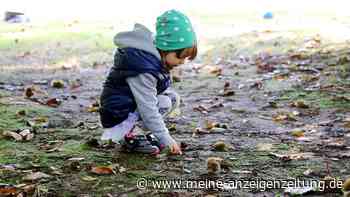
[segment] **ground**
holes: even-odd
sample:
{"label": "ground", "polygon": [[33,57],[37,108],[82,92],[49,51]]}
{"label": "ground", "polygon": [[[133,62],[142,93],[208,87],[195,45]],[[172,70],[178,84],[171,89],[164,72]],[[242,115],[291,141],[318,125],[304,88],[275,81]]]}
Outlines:
{"label": "ground", "polygon": [[[113,27],[105,25],[98,26],[73,21],[69,23],[50,24],[42,26],[4,24],[5,29],[0,31],[0,113],[0,194],[13,192],[37,196],[257,196],[284,196],[289,192],[281,188],[270,189],[244,188],[219,191],[214,189],[156,190],[150,187],[145,190],[138,189],[135,182],[142,177],[152,180],[179,178],[184,180],[199,179],[230,181],[235,180],[282,180],[293,179],[321,181],[328,177],[341,182],[349,176],[350,100],[350,67],[349,42],[345,40],[335,42],[322,34],[304,31],[255,31],[224,38],[207,39],[205,43],[206,52],[201,52],[197,60],[183,66],[173,73],[177,76],[173,85],[182,97],[181,113],[165,120],[171,133],[183,147],[183,156],[173,156],[163,153],[157,156],[148,156],[122,152],[117,144],[99,140],[103,130],[99,122],[98,102],[104,80],[112,64],[113,45],[110,41],[116,31]],[[208,157],[219,157],[223,159],[221,171],[217,174],[207,174],[207,162]],[[320,188],[310,192],[308,196],[341,196],[340,188],[324,190]],[[26,130],[34,134],[33,138],[15,140],[15,135]],[[225,150],[215,150],[214,143],[224,141]],[[51,87],[54,80],[62,87]]]}

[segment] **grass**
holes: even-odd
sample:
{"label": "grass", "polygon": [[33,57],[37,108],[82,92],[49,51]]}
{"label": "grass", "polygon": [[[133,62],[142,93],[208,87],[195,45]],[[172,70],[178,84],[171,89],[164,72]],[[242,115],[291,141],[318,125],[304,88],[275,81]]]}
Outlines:
{"label": "grass", "polygon": [[[29,106],[11,105],[1,104],[0,102],[0,131],[9,130],[13,130],[20,129],[26,126],[26,119],[28,119],[39,116],[47,116],[53,111],[47,107],[37,106]],[[19,116],[15,114],[20,110],[25,110],[27,115],[23,116]]]}
{"label": "grass", "polygon": [[54,23],[50,23],[37,25],[19,24],[11,24],[1,23],[3,28],[0,31],[0,51],[4,59],[0,62],[0,66],[23,65],[52,64],[56,64],[60,65],[70,63],[71,59],[77,59],[77,60],[81,66],[91,66],[95,61],[99,62],[110,61],[112,55],[111,54],[114,47],[113,41],[113,37],[116,32],[112,27],[105,24],[97,24],[73,22],[69,23],[58,22]]}

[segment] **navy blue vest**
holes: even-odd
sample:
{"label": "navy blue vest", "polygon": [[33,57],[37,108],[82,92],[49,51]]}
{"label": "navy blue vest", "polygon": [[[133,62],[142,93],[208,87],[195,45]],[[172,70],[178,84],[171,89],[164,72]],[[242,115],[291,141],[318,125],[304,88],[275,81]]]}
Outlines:
{"label": "navy blue vest", "polygon": [[170,76],[168,71],[163,66],[161,62],[157,57],[150,53],[145,51],[133,48],[121,48],[115,53],[114,60],[114,65],[111,69],[105,82],[100,100],[101,105],[100,112],[100,117],[103,128],[110,128],[120,123],[127,118],[129,113],[135,111],[136,107],[136,103],[133,95],[126,81],[126,78],[135,76],[139,74],[146,73],[152,74],[157,80],[157,93],[159,94],[166,90],[170,85]]}

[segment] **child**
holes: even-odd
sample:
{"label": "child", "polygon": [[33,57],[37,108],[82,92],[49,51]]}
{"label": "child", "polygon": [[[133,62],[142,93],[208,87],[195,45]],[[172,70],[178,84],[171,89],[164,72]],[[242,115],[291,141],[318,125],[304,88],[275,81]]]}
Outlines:
{"label": "child", "polygon": [[101,97],[101,106],[100,115],[102,124],[104,128],[111,128],[113,133],[119,131],[112,129],[130,119],[130,113],[139,114],[144,126],[151,131],[153,135],[135,135],[132,130],[125,136],[121,143],[127,148],[133,151],[145,153],[156,154],[164,147],[169,147],[172,154],[182,154],[181,149],[177,142],[173,139],[165,125],[162,115],[165,116],[170,113],[173,109],[179,105],[179,96],[169,88],[170,84],[170,75],[169,71],[173,68],[184,63],[186,59],[193,60],[197,54],[197,45],[196,36],[189,19],[181,12],[174,10],[169,10],[157,18],[155,40],[153,40],[152,34],[146,27],[139,24],[135,24],[134,29],[130,31],[118,33],[114,38],[114,42],[118,47],[114,57],[114,64],[106,80]]}

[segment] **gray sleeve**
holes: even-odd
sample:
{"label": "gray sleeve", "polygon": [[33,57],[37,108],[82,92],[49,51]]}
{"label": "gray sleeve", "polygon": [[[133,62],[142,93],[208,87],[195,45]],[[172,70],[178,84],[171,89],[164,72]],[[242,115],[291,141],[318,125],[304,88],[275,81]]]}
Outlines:
{"label": "gray sleeve", "polygon": [[176,143],[169,133],[168,129],[167,129],[162,116],[159,112],[158,106],[157,91],[156,86],[157,88],[157,79],[150,74],[144,73],[146,74],[140,74],[134,77],[127,78],[127,82],[134,96],[137,105],[137,109],[147,129],[148,129],[160,140],[161,144],[170,145]]}

